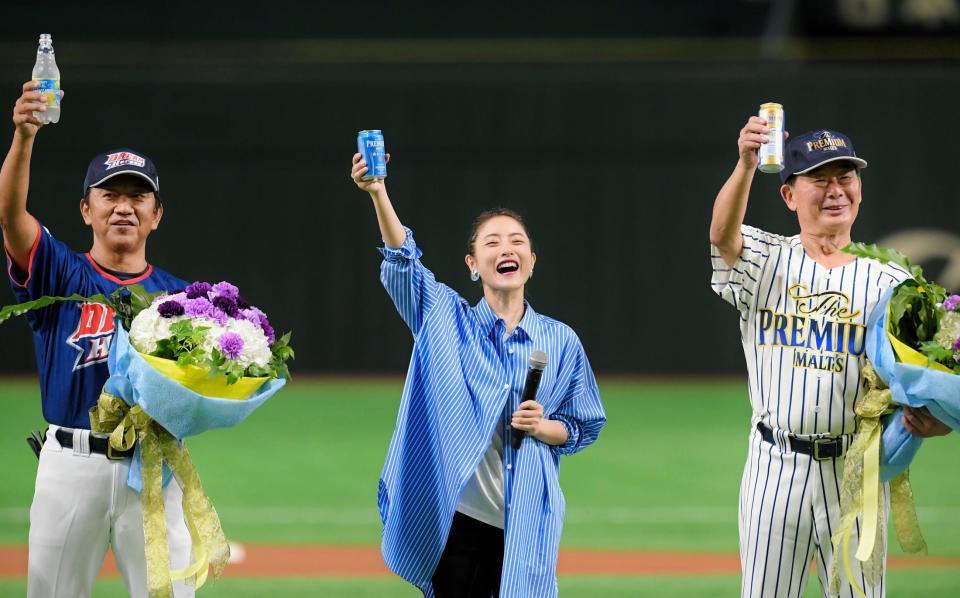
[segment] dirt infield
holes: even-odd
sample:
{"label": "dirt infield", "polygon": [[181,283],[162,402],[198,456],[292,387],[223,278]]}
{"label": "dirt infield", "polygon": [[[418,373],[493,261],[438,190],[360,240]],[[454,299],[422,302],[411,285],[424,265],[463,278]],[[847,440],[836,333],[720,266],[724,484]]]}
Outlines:
{"label": "dirt infield", "polygon": [[[233,545],[231,562],[223,574],[227,577],[383,577],[392,575],[384,565],[377,547],[290,546],[286,545]],[[571,550],[561,550],[558,568],[558,575],[639,576],[735,575],[739,573],[739,557],[735,554],[643,551]],[[0,547],[0,578],[23,578],[27,572],[27,550],[23,546],[9,547]],[[889,568],[896,569],[960,568],[960,557],[894,557],[889,558]],[[118,576],[112,554],[108,554],[101,576],[112,577]]]}

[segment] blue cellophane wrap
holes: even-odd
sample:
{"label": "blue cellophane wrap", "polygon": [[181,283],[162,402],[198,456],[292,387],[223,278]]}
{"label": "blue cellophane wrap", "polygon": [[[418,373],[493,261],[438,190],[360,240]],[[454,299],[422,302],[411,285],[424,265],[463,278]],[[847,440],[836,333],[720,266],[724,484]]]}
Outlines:
{"label": "blue cellophane wrap", "polygon": [[[138,405],[154,420],[182,442],[184,438],[212,429],[233,427],[241,422],[268,399],[285,385],[286,380],[282,378],[270,379],[246,400],[222,399],[200,395],[161,374],[148,364],[130,344],[127,332],[118,324],[113,346],[108,361],[110,376],[105,386],[105,391],[120,397],[129,405]],[[139,445],[136,445],[126,485],[140,493],[143,487],[140,464]],[[169,482],[171,474],[164,465],[164,486]]]}
{"label": "blue cellophane wrap", "polygon": [[[866,338],[866,354],[877,373],[891,389],[892,401],[898,404],[917,408],[926,407],[932,415],[955,430],[960,430],[960,376],[915,365],[897,362],[893,349],[887,336],[888,306],[893,293],[892,288],[885,291],[872,313],[867,325]],[[881,479],[887,481],[903,471],[908,467],[919,449],[923,439],[908,432],[902,422],[903,410],[901,406],[892,414],[885,417],[882,440]]]}

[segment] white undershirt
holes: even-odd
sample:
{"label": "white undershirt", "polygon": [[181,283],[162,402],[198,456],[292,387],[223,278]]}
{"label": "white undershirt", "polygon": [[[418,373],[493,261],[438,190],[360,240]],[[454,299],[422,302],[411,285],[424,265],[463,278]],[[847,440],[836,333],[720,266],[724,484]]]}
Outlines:
{"label": "white undershirt", "polygon": [[492,526],[504,529],[504,491],[503,468],[503,439],[501,431],[501,426],[498,422],[491,443],[473,475],[460,495],[456,510],[467,516]]}

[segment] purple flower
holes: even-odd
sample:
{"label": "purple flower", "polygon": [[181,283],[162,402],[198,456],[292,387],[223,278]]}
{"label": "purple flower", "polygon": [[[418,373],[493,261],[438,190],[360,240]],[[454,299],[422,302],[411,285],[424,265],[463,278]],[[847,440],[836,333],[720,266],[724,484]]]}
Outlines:
{"label": "purple flower", "polygon": [[268,344],[272,345],[275,340],[275,332],[270,323],[265,313],[255,307],[251,307],[241,311],[241,317],[246,320],[259,327],[267,338]]}
{"label": "purple flower", "polygon": [[250,308],[251,306],[247,301],[242,298],[243,297],[238,296],[236,299],[237,305],[240,310],[245,310]]}
{"label": "purple flower", "polygon": [[186,295],[182,292],[172,292],[160,295],[154,298],[153,303],[159,306],[159,304],[168,301],[172,300],[181,303],[186,299]]}
{"label": "purple flower", "polygon": [[960,338],[958,338],[953,345],[952,348],[957,351],[960,351]]}
{"label": "purple flower", "polygon": [[252,323],[257,326],[262,328],[261,321],[262,318],[266,318],[266,316],[260,309],[253,307],[249,307],[241,310],[240,317]]}
{"label": "purple flower", "polygon": [[202,296],[197,298],[191,298],[184,301],[185,312],[187,316],[194,318],[195,317],[209,317],[214,308],[211,302]]}
{"label": "purple flower", "polygon": [[193,299],[188,299],[184,301],[184,306],[186,315],[192,318],[204,317],[215,321],[220,325],[226,325],[229,319],[227,315],[215,307],[209,300],[204,297]]}
{"label": "purple flower", "polygon": [[242,353],[244,346],[244,342],[242,338],[239,334],[231,332],[224,332],[219,339],[219,347],[222,354],[229,359],[237,359]]}
{"label": "purple flower", "polygon": [[272,346],[275,341],[275,332],[273,328],[269,323],[265,317],[264,317],[261,323],[263,331],[268,340],[268,344]]}
{"label": "purple flower", "polygon": [[184,306],[179,302],[172,300],[168,300],[158,305],[158,313],[165,318],[170,318],[183,315],[185,311]]}
{"label": "purple flower", "polygon": [[235,301],[239,296],[239,291],[237,287],[225,281],[213,285],[212,290],[215,296],[225,297]]}
{"label": "purple flower", "polygon": [[239,312],[236,302],[234,299],[221,295],[214,297],[212,304],[228,316],[234,318],[238,316]]}
{"label": "purple flower", "polygon": [[948,311],[952,311],[956,310],[959,305],[960,307],[960,295],[955,294],[948,297],[944,300],[943,305],[944,309]]}
{"label": "purple flower", "polygon": [[206,298],[208,293],[212,288],[210,284],[206,282],[198,281],[187,286],[186,291],[188,299],[196,299],[201,297]]}

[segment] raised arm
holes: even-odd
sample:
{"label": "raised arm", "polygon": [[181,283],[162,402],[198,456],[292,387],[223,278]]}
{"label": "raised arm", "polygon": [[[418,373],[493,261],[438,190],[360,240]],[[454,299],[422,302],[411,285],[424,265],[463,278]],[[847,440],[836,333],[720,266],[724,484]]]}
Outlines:
{"label": "raised arm", "polygon": [[38,228],[34,219],[27,211],[27,203],[30,163],[34,141],[38,130],[42,125],[41,121],[33,116],[33,112],[46,110],[46,105],[41,94],[35,90],[40,84],[32,81],[23,84],[23,92],[14,105],[13,116],[15,131],[9,151],[0,170],[0,227],[6,249],[16,266],[22,270],[26,270],[28,266],[29,254],[38,233]]}
{"label": "raised arm", "polygon": [[[386,247],[394,249],[400,248],[406,238],[406,232],[397,215],[388,196],[385,185],[385,181],[375,179],[367,181],[361,179],[367,171],[367,166],[360,153],[356,153],[353,157],[353,165],[351,173],[351,177],[360,189],[368,192],[373,202],[383,241]],[[387,163],[391,157],[387,153]]]}
{"label": "raised arm", "polygon": [[359,188],[369,193],[373,203],[385,247],[381,251],[384,257],[381,267],[381,281],[404,320],[408,325],[416,338],[427,315],[441,296],[455,297],[455,292],[436,281],[434,275],[420,261],[421,252],[408,230],[402,225],[393,208],[382,180],[363,181],[362,177],[368,168],[359,154],[354,154],[351,177]]}
{"label": "raised arm", "polygon": [[739,159],[732,173],[719,192],[715,200],[710,230],[710,242],[717,247],[728,266],[733,267],[742,251],[743,241],[740,228],[744,220],[750,188],[758,163],[758,151],[761,144],[768,141],[766,121],[760,117],[752,116],[741,130],[738,140]]}

